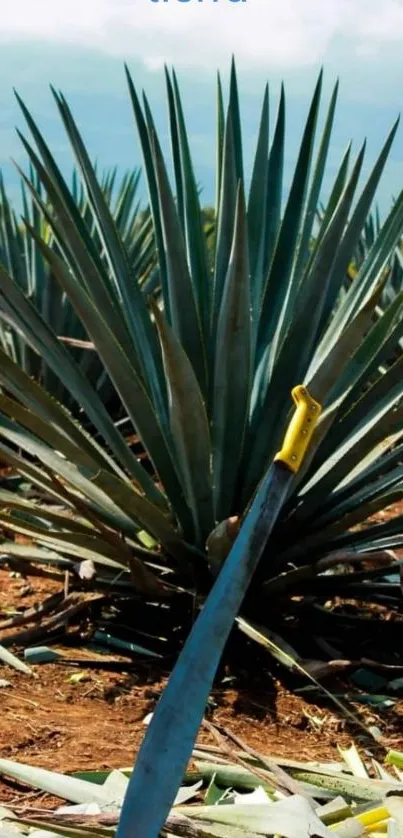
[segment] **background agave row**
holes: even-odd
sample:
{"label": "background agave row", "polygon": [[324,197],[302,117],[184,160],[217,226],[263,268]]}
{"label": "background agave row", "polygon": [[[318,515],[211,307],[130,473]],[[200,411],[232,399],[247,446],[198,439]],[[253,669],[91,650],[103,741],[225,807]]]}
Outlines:
{"label": "background agave row", "polygon": [[[29,497],[2,489],[0,523],[8,534],[19,533],[32,540],[32,547],[8,541],[1,550],[11,556],[68,567],[83,559],[93,559],[99,572],[93,584],[135,591],[155,601],[185,590],[206,593],[228,548],[224,537],[209,538],[220,522],[243,514],[279,446],[291,409],[290,390],[304,381],[325,409],[307,463],[296,479],[244,607],[249,617],[264,623],[269,601],[312,590],[320,599],[313,617],[325,623],[330,614],[322,606],[332,595],[360,593],[361,598],[396,604],[401,593],[397,574],[385,583],[379,568],[363,576],[362,570],[328,576],[326,570],[402,543],[402,515],[379,525],[366,521],[370,515],[402,498],[402,354],[402,294],[397,277],[403,224],[403,192],[398,195],[383,225],[367,219],[398,125],[394,125],[364,186],[358,191],[364,146],[353,160],[350,146],[345,153],[323,210],[320,201],[337,99],[336,84],[317,139],[322,76],[317,79],[291,183],[284,201],[285,94],[282,90],[276,115],[269,113],[269,93],[265,89],[251,178],[245,176],[238,85],[233,64],[227,105],[219,78],[217,88],[217,182],[215,215],[211,221],[202,210],[176,75],[165,72],[173,168],[172,185],[147,97],[139,98],[128,70],[129,95],[142,150],[150,209],[142,213],[135,197],[138,173],[125,177],[115,193],[115,173],[99,179],[63,94],[53,94],[76,160],[77,173],[69,187],[26,105],[19,101],[32,139],[21,137],[32,171],[24,176],[24,230],[19,226],[3,190],[0,289],[3,328],[0,355],[0,457],[36,489]],[[60,336],[89,340],[93,350],[70,347]],[[139,459],[128,432],[138,437],[147,459]]]}
{"label": "background agave row", "polygon": [[[86,350],[82,343],[88,342],[85,330],[69,300],[56,281],[50,268],[35,240],[29,235],[10,204],[2,181],[0,187],[0,261],[32,301],[42,316],[60,338],[68,338],[72,355],[92,381],[106,403],[116,407],[116,395],[97,353]],[[141,208],[138,192],[140,168],[125,174],[120,180],[116,169],[105,174],[101,179],[101,187],[120,234],[125,242],[132,268],[141,286],[158,282],[158,275],[150,214]],[[0,338],[3,348],[30,376],[34,376],[59,400],[73,410],[74,404],[68,391],[43,360],[30,348],[21,332],[13,329],[7,317],[3,316],[0,325]],[[30,192],[22,179],[23,214],[41,238],[58,252],[57,244],[50,225],[38,208]],[[95,220],[77,171],[73,171],[71,187],[72,197],[101,256],[103,252],[102,242],[98,234]],[[40,182],[31,166],[29,183],[42,198],[43,193]],[[48,204],[49,213],[53,211]]]}

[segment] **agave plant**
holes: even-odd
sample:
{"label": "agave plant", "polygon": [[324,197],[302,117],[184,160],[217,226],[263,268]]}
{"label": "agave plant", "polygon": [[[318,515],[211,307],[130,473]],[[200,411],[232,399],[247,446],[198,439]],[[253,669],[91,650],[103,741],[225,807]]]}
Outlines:
{"label": "agave plant", "polygon": [[[364,156],[364,145],[350,167],[351,148],[346,149],[330,194],[318,235],[312,236],[325,171],[337,99],[337,84],[328,106],[317,150],[315,142],[322,87],[321,74],[313,94],[289,191],[282,205],[286,100],[282,89],[271,139],[269,128],[269,93],[265,90],[250,187],[246,196],[237,77],[233,64],[226,108],[220,78],[217,87],[217,189],[213,268],[207,252],[205,227],[176,74],[165,72],[175,184],[171,184],[148,98],[140,100],[127,70],[130,99],[142,148],[158,259],[159,294],[148,299],[139,286],[130,255],[130,241],[118,226],[65,98],[54,90],[54,98],[74,153],[99,241],[94,240],[45,140],[24,103],[19,101],[34,143],[20,137],[42,190],[23,176],[40,217],[51,232],[51,245],[31,219],[25,220],[29,236],[83,325],[150,460],[144,467],[112,421],[97,388],[17,282],[3,266],[0,273],[1,305],[10,321],[66,388],[94,429],[92,437],[4,352],[0,351],[0,455],[39,489],[40,503],[2,492],[0,522],[8,531],[28,535],[37,547],[3,544],[3,552],[64,565],[89,557],[100,567],[98,585],[110,584],[120,572],[119,583],[154,598],[171,596],[173,590],[196,589],[205,594],[228,550],[231,540],[279,446],[289,414],[291,388],[303,381],[324,408],[306,464],[293,482],[246,602],[246,612],[262,621],[267,613],[267,602],[313,585],[324,603],[330,595],[354,591],[361,574],[322,576],[327,567],[403,542],[401,516],[379,525],[366,522],[369,515],[401,498],[403,428],[401,358],[384,373],[381,366],[402,333],[402,291],[378,317],[375,312],[385,283],[385,270],[403,230],[403,192],[399,195],[346,293],[341,293],[398,126],[394,125],[360,195],[355,194]],[[363,598],[385,596],[385,588],[375,580],[362,591]],[[394,603],[401,589],[392,581],[386,591],[388,601]]]}
{"label": "agave plant", "polygon": [[[73,356],[95,385],[105,403],[111,406],[116,402],[116,394],[97,353],[87,350],[88,338],[84,327],[67,297],[55,279],[51,269],[36,242],[19,222],[9,200],[2,180],[0,186],[0,260],[60,339],[67,343]],[[152,224],[149,212],[143,210],[137,197],[140,174],[139,168],[128,172],[118,182],[118,174],[116,169],[104,174],[101,179],[101,188],[122,238],[126,243],[132,269],[140,284],[149,283],[156,271],[155,251],[152,232]],[[41,381],[49,392],[72,410],[74,404],[68,391],[44,361],[27,344],[20,331],[13,330],[4,314],[0,324],[0,339],[3,347],[23,368],[30,375]],[[50,225],[37,206],[22,181],[23,215],[39,236],[58,252],[57,244]],[[103,247],[85,191],[76,171],[74,169],[71,188],[72,197],[96,247],[103,255]],[[41,198],[42,194],[40,181],[31,168],[29,182]]]}
{"label": "agave plant", "polygon": [[[347,271],[345,285],[342,290],[342,294],[346,291],[358,273],[381,230],[381,222],[379,210],[377,206],[374,212],[370,212],[366,220],[351,262]],[[400,239],[391,254],[389,262],[385,267],[385,283],[380,296],[376,314],[379,314],[390,305],[396,295],[402,290],[403,272],[402,239]],[[322,223],[324,215],[323,205],[317,213],[318,225]],[[401,350],[401,341],[399,345]]]}
{"label": "agave plant", "polygon": [[[403,241],[401,238],[397,244],[385,269],[386,281],[379,302],[377,313],[379,314],[388,307],[403,288]],[[377,208],[374,213],[370,213],[367,219],[355,253],[354,259],[349,271],[351,281],[355,276],[366,257],[376,237],[379,233],[381,225],[379,212]],[[402,352],[403,346],[403,342],[400,337],[397,344],[393,349],[390,360],[391,362]]]}
{"label": "agave plant", "polygon": [[[379,210],[377,207],[375,211],[370,213],[366,221],[355,252],[350,272],[350,279],[353,279],[361,266],[380,231],[381,227],[381,222]],[[388,274],[384,289],[381,296],[381,303],[384,308],[391,302],[396,294],[401,290],[403,273],[402,240],[400,239],[395,249],[391,255],[390,263],[387,267]]]}

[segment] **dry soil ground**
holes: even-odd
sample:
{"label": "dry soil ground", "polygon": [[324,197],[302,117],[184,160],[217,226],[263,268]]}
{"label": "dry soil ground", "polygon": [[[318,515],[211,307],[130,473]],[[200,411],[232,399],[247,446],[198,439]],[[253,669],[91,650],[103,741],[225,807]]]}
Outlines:
{"label": "dry soil ground", "polygon": [[[35,678],[31,678],[8,667],[0,666],[0,678],[11,683],[0,688],[0,756],[63,772],[94,768],[107,769],[130,766],[145,730],[144,719],[152,710],[169,673],[144,663],[129,673],[86,669],[84,658],[82,667],[73,670],[59,664],[43,664],[35,667]],[[338,759],[337,745],[349,745],[353,733],[360,744],[382,758],[360,732],[351,730],[335,708],[314,706],[288,691],[276,681],[267,677],[243,678],[241,673],[236,679],[224,681],[214,692],[213,720],[223,725],[257,750],[265,753],[301,759]],[[9,605],[27,606],[39,602],[58,588],[59,583],[38,579],[32,580],[32,590],[27,592],[25,582],[0,569],[0,619]],[[366,723],[380,726],[388,747],[403,748],[403,701],[393,707],[379,712],[357,705],[356,709]],[[0,780],[0,803],[20,800],[25,791],[15,783]],[[211,734],[202,731],[199,741],[212,742]],[[73,677],[79,670],[80,679]]]}

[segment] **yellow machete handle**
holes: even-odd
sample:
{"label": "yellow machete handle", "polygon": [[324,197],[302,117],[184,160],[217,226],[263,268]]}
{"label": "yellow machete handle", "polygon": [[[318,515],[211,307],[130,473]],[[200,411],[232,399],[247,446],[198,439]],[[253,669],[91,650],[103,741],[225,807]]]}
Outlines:
{"label": "yellow machete handle", "polygon": [[275,462],[282,462],[292,471],[296,473],[299,469],[302,463],[322,410],[321,405],[312,398],[304,386],[298,385],[292,391],[292,397],[296,406],[296,411],[288,427],[284,440],[282,449],[275,457]]}

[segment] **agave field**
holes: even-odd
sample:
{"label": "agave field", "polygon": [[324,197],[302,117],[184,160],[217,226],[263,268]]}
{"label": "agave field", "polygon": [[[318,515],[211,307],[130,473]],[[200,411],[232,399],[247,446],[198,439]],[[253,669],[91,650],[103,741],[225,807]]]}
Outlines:
{"label": "agave field", "polygon": [[[297,785],[294,774],[252,755],[260,779],[240,761],[255,786],[253,819],[229,790],[245,784],[216,780],[224,761],[219,753],[196,781],[208,788],[201,805],[181,807],[189,792],[178,793],[219,665],[253,654],[305,683],[321,688],[342,713],[354,715],[323,681],[339,673],[385,673],[384,685],[402,674],[402,643],[403,451],[403,292],[402,277],[403,191],[396,196],[383,222],[372,206],[399,124],[393,125],[365,182],[361,175],[366,150],[347,147],[329,189],[328,160],[339,87],[322,107],[322,73],[314,88],[290,184],[284,179],[287,104],[284,88],[274,109],[265,88],[251,173],[244,168],[241,112],[236,71],[232,63],[228,93],[217,80],[216,201],[213,212],[203,207],[176,73],[166,70],[167,108],[171,146],[169,157],[156,129],[151,105],[127,71],[128,96],[142,153],[129,174],[97,172],[64,95],[53,89],[55,102],[76,164],[71,182],[66,179],[26,104],[18,98],[27,131],[18,137],[26,152],[27,170],[20,170],[24,212],[19,218],[0,183],[0,514],[2,565],[28,578],[38,575],[59,582],[59,591],[32,608],[11,610],[0,623],[0,659],[27,673],[27,665],[52,659],[51,643],[94,643],[132,657],[161,658],[175,667],[150,725],[128,786],[117,836],[156,838],[168,816],[168,833],[182,835],[300,835],[286,818],[306,818],[306,835],[359,835],[378,830],[401,836],[402,815],[384,801],[402,780],[379,763],[377,781],[357,758],[332,771],[342,784],[317,783],[326,789],[323,820],[309,778]],[[113,832],[118,816],[105,814],[115,798],[122,801],[127,783],[124,773],[108,779],[115,791],[102,793],[77,778],[60,796],[79,804],[102,803],[90,834]],[[61,815],[51,825],[55,834],[83,834],[79,820],[70,828]],[[336,793],[358,772],[365,794],[349,789],[340,803]],[[33,785],[55,790],[54,781],[21,766]],[[138,198],[139,177],[148,185],[147,207]],[[257,810],[271,805],[272,821]],[[296,812],[284,805],[290,794]],[[378,805],[370,817],[368,801]],[[187,712],[174,711],[181,701]]]}

